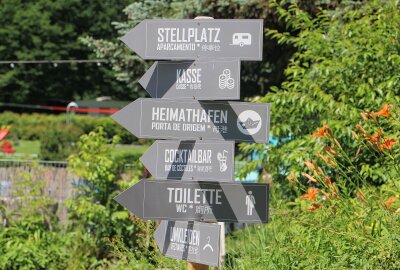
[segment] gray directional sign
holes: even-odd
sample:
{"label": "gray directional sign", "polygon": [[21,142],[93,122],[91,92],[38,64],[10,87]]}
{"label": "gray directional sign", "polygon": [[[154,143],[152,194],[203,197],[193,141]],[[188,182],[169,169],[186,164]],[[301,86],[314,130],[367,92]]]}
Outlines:
{"label": "gray directional sign", "polygon": [[137,137],[168,139],[187,139],[191,140],[200,139],[231,140],[239,141],[260,142],[267,143],[269,135],[270,105],[244,102],[206,101],[197,101],[193,100],[182,101],[155,99],[147,99],[139,98],[116,113],[111,117]]}
{"label": "gray directional sign", "polygon": [[210,221],[242,222],[251,223],[267,222],[268,218],[269,184],[245,183],[215,182],[200,182],[168,180],[152,180],[144,179],[118,195],[114,199],[134,214],[144,219],[155,220]]}
{"label": "gray directional sign", "polygon": [[223,20],[204,19],[200,20],[145,20],[140,23],[125,35],[121,39],[125,44],[144,59],[181,59],[185,60],[204,59],[228,59],[253,60],[262,60],[263,38],[263,20]]}
{"label": "gray directional sign", "polygon": [[163,219],[155,232],[154,237],[158,247],[164,255],[171,258],[184,260],[218,267],[219,263],[220,239],[220,225],[195,222],[175,221],[164,221]]}
{"label": "gray directional sign", "polygon": [[142,162],[152,175],[157,178],[164,179],[175,179],[217,181],[233,181],[234,177],[234,142],[198,141],[185,141],[163,140],[158,140],[153,144],[141,158]]}
{"label": "gray directional sign", "polygon": [[204,61],[172,62],[155,62],[152,66],[139,81],[139,82],[153,98],[170,98],[183,99],[212,100],[231,100],[240,99],[240,61],[220,60],[222,61]]}

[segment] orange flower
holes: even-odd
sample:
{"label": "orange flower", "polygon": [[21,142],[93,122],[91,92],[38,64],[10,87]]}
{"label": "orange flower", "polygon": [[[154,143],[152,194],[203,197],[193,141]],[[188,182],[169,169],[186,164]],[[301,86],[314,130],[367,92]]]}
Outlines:
{"label": "orange flower", "polygon": [[310,136],[315,137],[326,137],[326,135],[328,135],[332,137],[333,139],[333,134],[331,130],[328,125],[324,125]]}
{"label": "orange flower", "polygon": [[316,199],[316,197],[318,193],[318,188],[309,187],[306,194],[301,195],[300,198],[305,198],[311,201],[315,201]]}
{"label": "orange flower", "polygon": [[371,143],[379,143],[380,139],[383,134],[382,129],[379,129],[374,135],[370,136],[365,136],[366,140],[367,140]]}
{"label": "orange flower", "polygon": [[384,202],[384,206],[387,208],[391,208],[390,207],[396,199],[397,198],[391,197],[389,197],[385,203]]}
{"label": "orange flower", "polygon": [[306,210],[310,211],[314,211],[320,207],[320,204],[316,203],[314,203]]}
{"label": "orange flower", "polygon": [[372,141],[374,142],[378,142],[383,134],[382,129],[379,129],[372,137]]}
{"label": "orange flower", "polygon": [[382,145],[383,149],[388,149],[390,152],[394,144],[398,143],[398,140],[384,138],[384,143]]}
{"label": "orange flower", "polygon": [[318,131],[315,132],[310,136],[315,137],[325,137],[326,135],[326,125],[325,125],[321,127]]}
{"label": "orange flower", "polygon": [[390,113],[389,115],[389,108],[392,107],[388,104],[384,104],[381,110],[372,114],[375,116],[378,116],[389,117]]}
{"label": "orange flower", "polygon": [[302,175],[308,179],[308,182],[306,183],[314,182],[312,183],[317,183],[317,180],[315,178],[308,174],[303,172]]}

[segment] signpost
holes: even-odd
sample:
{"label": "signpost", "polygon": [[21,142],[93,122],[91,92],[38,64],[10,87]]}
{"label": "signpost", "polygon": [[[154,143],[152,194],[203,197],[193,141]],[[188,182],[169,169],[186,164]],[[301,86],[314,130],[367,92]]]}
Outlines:
{"label": "signpost", "polygon": [[153,176],[159,179],[173,179],[219,181],[233,181],[234,177],[234,142],[194,141],[157,140],[147,151],[142,157],[141,161]]}
{"label": "signpost", "polygon": [[268,143],[269,133],[270,108],[269,104],[260,104],[245,102],[233,102],[221,101],[217,102],[205,101],[200,102],[195,100],[181,101],[157,99],[147,99],[139,98],[111,116],[116,121],[130,131],[137,137],[171,139],[184,139],[193,140],[198,139],[231,140]]}
{"label": "signpost", "polygon": [[139,82],[153,98],[147,99],[139,98],[111,117],[139,138],[174,139],[174,140],[156,141],[140,160],[158,180],[143,179],[114,198],[118,202],[134,214],[144,219],[162,220],[155,234],[157,245],[164,255],[173,258],[189,260],[188,269],[208,269],[207,265],[219,266],[221,262],[220,239],[223,243],[224,233],[220,233],[220,225],[203,223],[221,221],[255,223],[268,222],[269,184],[241,183],[234,182],[234,141],[269,143],[270,105],[241,102],[222,101],[240,99],[240,60],[262,60],[263,42],[263,20],[218,20],[201,18],[201,20],[144,20],[121,38],[123,42],[144,59],[165,60],[180,60],[176,61],[155,62]]}
{"label": "signpost", "polygon": [[194,262],[218,267],[219,263],[220,239],[220,225],[196,222],[174,221],[167,221],[163,220],[160,224],[155,232],[154,237],[158,247],[164,255],[171,258],[188,260]]}
{"label": "signpost", "polygon": [[152,98],[166,98],[187,99],[208,100],[231,100],[240,99],[240,63],[238,60],[222,61],[199,61],[155,62],[152,66],[139,81],[139,82]]}
{"label": "signpost", "polygon": [[168,60],[175,59],[191,60],[200,59],[211,59],[262,60],[263,38],[263,20],[258,19],[254,20],[216,20],[212,19],[196,20],[145,20],[140,23],[125,35],[121,39],[126,45],[144,59],[152,59],[157,60],[164,59]]}
{"label": "signpost", "polygon": [[166,220],[200,221],[213,222],[221,221],[228,222],[235,222],[258,223],[268,221],[268,204],[269,184],[222,182],[203,182],[166,180],[156,180],[142,179],[142,180],[118,195],[114,199],[134,214],[144,219],[153,220]]}

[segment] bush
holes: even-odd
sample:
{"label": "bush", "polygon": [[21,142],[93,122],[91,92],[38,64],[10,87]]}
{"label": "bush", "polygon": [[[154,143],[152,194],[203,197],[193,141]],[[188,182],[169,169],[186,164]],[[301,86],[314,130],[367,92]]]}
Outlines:
{"label": "bush", "polygon": [[[318,152],[309,154],[312,158],[302,164],[305,170],[299,178],[294,173],[287,177],[293,188],[304,194],[290,202],[284,201],[274,196],[271,224],[255,227],[236,234],[228,241],[227,269],[400,269],[400,214],[400,149],[399,145],[400,129],[400,113],[394,105],[385,104],[380,111],[361,113],[362,122],[352,131],[355,148],[344,148],[328,125],[323,126],[312,134],[312,143]],[[307,184],[303,179],[307,179]]]}
{"label": "bush", "polygon": [[[400,70],[400,58],[398,52],[400,48],[399,36],[400,12],[397,1],[367,1],[360,4],[350,0],[343,8],[332,11],[321,10],[315,17],[302,10],[295,4],[289,4],[285,1],[274,0],[269,2],[281,19],[285,21],[293,34],[268,29],[267,34],[280,43],[293,45],[297,50],[285,72],[288,79],[278,88],[273,88],[266,96],[258,98],[258,102],[267,102],[271,104],[271,134],[281,139],[276,147],[261,145],[242,145],[241,149],[248,153],[258,150],[262,158],[254,165],[248,164],[248,171],[257,165],[265,168],[280,188],[284,197],[293,198],[299,195],[298,191],[292,189],[287,180],[288,176],[306,182],[304,162],[311,159],[316,151],[321,151],[322,144],[315,144],[310,134],[327,124],[344,150],[352,154],[356,153],[359,144],[352,139],[352,132],[359,121],[359,114],[378,110],[385,104],[399,105],[400,101],[400,81],[398,77]],[[379,176],[373,173],[377,168],[365,168],[364,175],[370,174],[368,181],[380,184]],[[394,134],[396,126],[386,128],[386,132]],[[329,176],[337,175],[335,170],[330,170]]]}
{"label": "bush", "polygon": [[[154,232],[156,223],[143,221],[133,216],[113,199],[121,191],[139,180],[142,174],[141,167],[132,168],[134,177],[128,181],[121,180],[121,175],[124,171],[123,164],[125,156],[114,157],[111,153],[113,148],[118,141],[117,137],[110,139],[106,138],[103,130],[100,128],[95,132],[83,135],[77,143],[77,151],[69,157],[69,168],[80,177],[79,184],[75,188],[73,197],[67,202],[69,219],[66,224],[61,224],[58,219],[54,210],[55,201],[49,198],[44,186],[44,181],[35,181],[30,172],[24,173],[20,176],[15,177],[19,180],[12,183],[15,188],[13,195],[16,205],[11,209],[0,201],[0,269],[154,269],[155,265],[176,264],[171,260],[159,259],[159,254],[155,248],[154,240],[150,237]],[[67,133],[62,135],[69,139],[67,135],[72,132],[69,127],[61,127],[55,130]]]}
{"label": "bush", "polygon": [[[26,140],[36,140],[40,139],[42,133],[56,127],[65,126],[66,120],[66,114],[55,115],[41,114],[37,113],[29,114],[20,114],[9,112],[0,113],[0,125],[11,125],[11,130],[19,139]],[[71,117],[71,125],[74,129],[73,135],[76,137],[71,141],[77,141],[82,134],[87,134],[92,131],[101,126],[109,138],[118,135],[121,139],[121,143],[125,144],[129,144],[137,141],[137,138],[124,128],[117,123],[109,116],[103,117],[98,117],[83,115],[75,115]]]}
{"label": "bush", "polygon": [[73,152],[73,148],[75,143],[78,139],[80,134],[80,130],[70,125],[58,125],[47,130],[43,132],[40,138],[41,143],[40,146],[40,158],[43,160],[63,160],[67,157]]}
{"label": "bush", "polygon": [[392,205],[389,209],[383,206],[389,194],[383,194],[378,190],[369,190],[364,199],[354,198],[342,198],[329,207],[322,207],[315,211],[308,211],[306,207],[302,207],[300,202],[293,204],[282,202],[273,209],[273,213],[269,225],[257,225],[236,233],[227,239],[226,269],[343,269],[399,269],[400,265],[400,216],[395,212],[399,205]]}

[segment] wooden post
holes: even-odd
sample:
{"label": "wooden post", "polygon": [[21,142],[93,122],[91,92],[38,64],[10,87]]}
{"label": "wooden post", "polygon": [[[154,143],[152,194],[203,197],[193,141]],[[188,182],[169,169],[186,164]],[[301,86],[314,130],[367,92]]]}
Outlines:
{"label": "wooden post", "polygon": [[[187,265],[187,269],[190,270],[208,270],[210,266],[206,265],[192,262],[188,262]],[[193,18],[197,20],[206,19],[214,19],[213,17],[203,16],[198,16],[195,18]]]}
{"label": "wooden post", "polygon": [[223,222],[219,222],[217,223],[221,226],[220,235],[220,254],[219,265],[218,269],[223,269],[224,262],[226,253],[225,246],[225,223]]}
{"label": "wooden post", "polygon": [[206,265],[197,263],[189,262],[188,263],[188,268],[186,269],[191,270],[207,270],[210,268]]}

